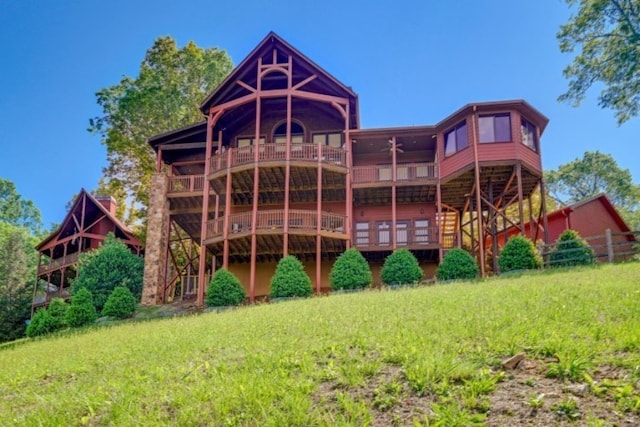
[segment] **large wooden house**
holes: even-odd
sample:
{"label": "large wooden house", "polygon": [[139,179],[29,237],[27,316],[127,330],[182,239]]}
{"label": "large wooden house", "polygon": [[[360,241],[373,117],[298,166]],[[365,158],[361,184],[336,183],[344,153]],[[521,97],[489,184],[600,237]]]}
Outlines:
{"label": "large wooden house", "polygon": [[498,249],[479,243],[512,225],[520,226],[530,219],[545,224],[545,206],[534,213],[529,198],[537,188],[544,194],[539,138],[549,120],[523,100],[470,103],[434,125],[369,129],[360,128],[357,96],[354,92],[274,33],[270,33],[200,105],[206,121],[150,138],[149,143],[157,154],[157,171],[152,181],[146,252],[144,304],[157,304],[191,292],[202,304],[206,282],[215,269],[223,267],[238,275],[252,302],[267,295],[277,261],[289,253],[302,260],[318,293],[330,289],[328,277],[334,259],[349,247],[357,247],[371,263],[375,276],[384,258],[396,248],[407,248],[417,256],[428,278],[449,248],[463,245],[478,257],[484,275],[494,267]]}
{"label": "large wooden house", "polygon": [[[72,280],[76,277],[77,269],[77,264],[80,254],[96,249],[101,245],[108,233],[112,233],[129,247],[133,253],[141,254],[142,245],[132,232],[116,218],[116,211],[117,207],[115,199],[110,196],[94,196],[82,189],[75,199],[67,214],[57,229],[37,245],[36,249],[39,253],[36,282],[34,288],[32,312],[39,307],[47,306],[52,298],[57,298],[69,299],[71,295],[70,289]],[[44,288],[38,285],[44,282]]]}

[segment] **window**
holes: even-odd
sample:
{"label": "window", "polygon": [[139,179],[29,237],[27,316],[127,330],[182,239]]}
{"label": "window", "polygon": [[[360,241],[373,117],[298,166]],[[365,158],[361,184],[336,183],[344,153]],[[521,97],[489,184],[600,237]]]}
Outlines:
{"label": "window", "polygon": [[326,145],[337,148],[341,148],[343,144],[343,132],[333,132],[329,133],[319,133],[313,135],[313,144],[321,144]]}
{"label": "window", "polygon": [[378,246],[389,246],[391,241],[390,229],[390,225],[385,221],[377,223],[378,233]]}
{"label": "window", "polygon": [[521,121],[521,129],[522,143],[526,146],[537,152],[537,140],[536,127],[531,123],[523,118]]}
{"label": "window", "polygon": [[396,244],[399,246],[403,246],[407,245],[408,241],[408,227],[409,221],[396,221]]}
{"label": "window", "polygon": [[429,220],[415,220],[415,239],[416,243],[421,244],[429,244]]}
{"label": "window", "polygon": [[479,142],[482,143],[505,142],[511,141],[511,137],[510,114],[500,114],[502,115],[480,116],[479,119]]}
{"label": "window", "polygon": [[467,135],[467,131],[466,120],[457,125],[452,129],[445,133],[445,156],[449,156],[467,147],[468,146]]}
{"label": "window", "polygon": [[[304,143],[304,129],[301,124],[295,122],[291,122],[291,143]],[[273,138],[273,142],[279,144],[286,144],[286,137],[287,123],[283,122],[275,128]]]}
{"label": "window", "polygon": [[[253,137],[240,137],[238,138],[237,139],[237,147],[239,148],[246,147],[254,145],[254,142],[255,138]],[[259,141],[261,145],[265,143],[265,138],[261,137]]]}
{"label": "window", "polygon": [[356,222],[356,246],[362,247],[365,246],[369,246],[369,222]]}

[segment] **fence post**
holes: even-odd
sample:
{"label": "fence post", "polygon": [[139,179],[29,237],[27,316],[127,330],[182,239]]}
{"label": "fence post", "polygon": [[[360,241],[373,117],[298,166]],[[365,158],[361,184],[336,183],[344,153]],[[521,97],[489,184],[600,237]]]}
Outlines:
{"label": "fence post", "polygon": [[607,250],[608,258],[608,262],[613,264],[614,260],[614,254],[612,238],[612,234],[610,229],[606,229],[605,231]]}

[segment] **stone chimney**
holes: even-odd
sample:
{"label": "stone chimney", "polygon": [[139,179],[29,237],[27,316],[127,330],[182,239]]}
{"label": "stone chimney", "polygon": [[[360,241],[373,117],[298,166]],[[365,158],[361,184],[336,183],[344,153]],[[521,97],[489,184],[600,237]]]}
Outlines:
{"label": "stone chimney", "polygon": [[116,199],[111,196],[95,196],[95,199],[107,209],[111,215],[115,217],[116,216],[117,204]]}

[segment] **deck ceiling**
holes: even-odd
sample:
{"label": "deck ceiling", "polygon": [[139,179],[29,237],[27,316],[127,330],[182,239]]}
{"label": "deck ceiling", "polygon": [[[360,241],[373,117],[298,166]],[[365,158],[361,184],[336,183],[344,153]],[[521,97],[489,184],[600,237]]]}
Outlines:
{"label": "deck ceiling", "polygon": [[[412,203],[434,202],[436,197],[436,185],[415,185],[413,186],[400,186],[396,188],[396,202],[401,204]],[[371,188],[354,188],[354,206],[358,207],[372,205],[383,205],[390,206],[392,202],[392,191],[391,187],[375,187]]]}
{"label": "deck ceiling", "polygon": [[[283,256],[283,234],[266,234],[264,235],[257,235],[257,261],[261,263],[264,262],[278,262]],[[312,236],[297,235],[289,234],[288,254],[294,255],[301,260],[316,260],[316,237]],[[250,263],[251,255],[251,236],[229,240],[229,261],[232,263]],[[341,239],[322,237],[321,240],[322,249],[321,254],[323,260],[329,259],[333,259],[346,250],[346,241]],[[213,245],[208,246],[209,250],[218,257],[220,263],[223,252],[223,244],[220,242]]]}
{"label": "deck ceiling", "polygon": [[[514,178],[505,194],[505,190],[506,186],[515,170],[516,165],[504,165],[500,166],[480,166],[480,190],[488,198],[492,198],[496,200],[502,196],[509,199],[517,195],[517,180]],[[473,168],[441,186],[442,194],[442,202],[457,209],[463,209],[467,199],[472,193],[475,180],[475,174]],[[526,198],[531,195],[540,181],[540,177],[534,174],[522,167],[522,182],[523,196]]]}
{"label": "deck ceiling", "polygon": [[[263,204],[278,204],[284,202],[285,175],[286,171],[284,166],[259,168],[259,186],[258,203]],[[317,168],[290,167],[290,201],[294,203],[307,202],[315,202],[317,198]],[[254,169],[249,169],[232,174],[231,184],[233,205],[247,205],[253,203],[254,183]],[[345,182],[346,178],[344,174],[323,170],[322,175],[322,201],[344,201],[346,197]],[[210,181],[212,186],[216,192],[222,196],[226,194],[226,177]]]}

